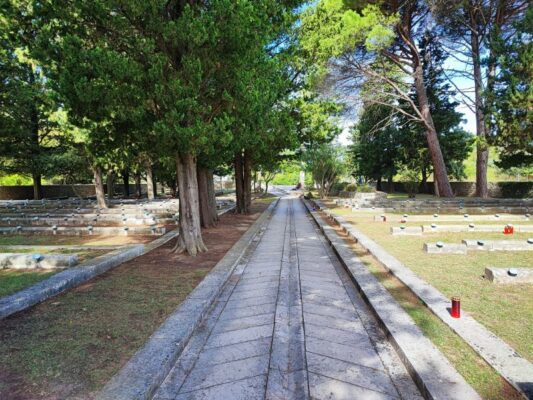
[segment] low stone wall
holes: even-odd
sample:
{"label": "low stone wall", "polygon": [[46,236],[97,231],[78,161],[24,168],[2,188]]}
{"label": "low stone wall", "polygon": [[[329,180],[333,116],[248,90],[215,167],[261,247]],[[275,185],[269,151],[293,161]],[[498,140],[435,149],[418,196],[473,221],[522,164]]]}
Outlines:
{"label": "low stone wall", "polygon": [[[533,182],[497,182],[488,184],[489,196],[492,197],[522,198],[533,197]],[[456,196],[463,197],[474,197],[476,186],[475,182],[450,182],[453,191]],[[428,182],[425,188],[421,187],[420,186],[419,193],[428,194],[434,194],[434,186],[433,182]],[[397,192],[406,192],[405,187],[403,182],[394,182],[394,190]]]}
{"label": "low stone wall", "polygon": [[[86,197],[95,196],[95,188],[93,184],[75,184],[73,185],[42,185],[43,198],[81,197]],[[23,186],[0,186],[0,200],[29,200],[33,199],[33,186],[29,185]],[[123,185],[115,184],[115,193],[120,195],[123,191]],[[130,194],[135,193],[135,185],[130,183]],[[146,193],[146,184],[142,184],[141,189],[142,193]],[[103,190],[107,190],[106,184]]]}

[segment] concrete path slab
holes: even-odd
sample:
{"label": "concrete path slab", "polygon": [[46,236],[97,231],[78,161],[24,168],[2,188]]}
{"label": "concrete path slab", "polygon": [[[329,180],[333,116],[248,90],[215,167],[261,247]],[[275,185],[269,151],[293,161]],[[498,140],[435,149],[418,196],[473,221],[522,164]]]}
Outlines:
{"label": "concrete path slab", "polygon": [[259,242],[247,261],[228,281],[206,321],[192,338],[153,398],[158,400],[191,399],[404,399],[419,400],[423,397],[352,283],[299,200],[288,197],[281,200]]}

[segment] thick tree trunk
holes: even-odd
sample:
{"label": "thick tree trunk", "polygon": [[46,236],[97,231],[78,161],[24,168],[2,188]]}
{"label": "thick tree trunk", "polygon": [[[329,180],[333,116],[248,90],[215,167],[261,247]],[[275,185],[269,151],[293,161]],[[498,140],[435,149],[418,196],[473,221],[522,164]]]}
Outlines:
{"label": "thick tree trunk", "polygon": [[42,178],[40,174],[34,173],[33,175],[32,173],[33,186],[33,190],[34,200],[41,200],[43,196],[42,189]]}
{"label": "thick tree trunk", "polygon": [[245,207],[244,214],[249,214],[251,206],[252,198],[252,191],[251,187],[252,183],[252,159],[250,154],[248,150],[245,150],[244,154],[243,169],[243,186],[244,184],[243,191],[244,195]]}
{"label": "thick tree trunk", "polygon": [[393,176],[389,176],[388,179],[388,189],[389,193],[393,193],[394,191],[394,187]]}
{"label": "thick tree trunk", "polygon": [[130,196],[129,183],[129,171],[128,169],[124,169],[122,172],[123,184],[123,195],[124,197],[128,197]]}
{"label": "thick tree trunk", "polygon": [[424,124],[426,128],[426,137],[434,171],[434,178],[438,186],[440,196],[447,197],[453,197],[453,192],[451,188],[438,137],[431,113],[422,71],[422,65],[419,63],[415,69],[414,76],[415,87],[418,99],[419,107],[424,120]]}
{"label": "thick tree trunk", "polygon": [[94,179],[95,191],[97,200],[97,204],[99,208],[103,209],[107,208],[107,202],[106,204],[105,194],[102,176],[102,169],[98,166],[96,167],[92,166]]}
{"label": "thick tree trunk", "polygon": [[473,67],[475,91],[475,110],[477,139],[476,154],[476,196],[484,198],[488,198],[488,183],[487,176],[489,149],[487,143],[487,134],[485,116],[485,108],[483,96],[483,88],[481,64],[481,57],[479,44],[479,40],[477,32],[471,31],[471,43]]}
{"label": "thick tree trunk", "polygon": [[109,200],[113,198],[114,196],[114,182],[115,172],[113,171],[108,171],[106,179],[107,190],[108,198]]}
{"label": "thick tree trunk", "polygon": [[153,200],[155,197],[153,176],[152,167],[151,163],[147,162],[145,164],[145,168],[147,187],[147,195],[149,200]]}
{"label": "thick tree trunk", "polygon": [[141,176],[139,172],[138,171],[134,176],[135,186],[135,194],[137,198],[141,198],[142,196]]}
{"label": "thick tree trunk", "polygon": [[380,176],[377,180],[376,185],[376,190],[378,191],[382,191],[382,179]]}
{"label": "thick tree trunk", "polygon": [[189,154],[184,155],[176,154],[176,162],[178,178],[179,202],[179,234],[176,245],[173,250],[178,253],[186,252],[193,257],[199,252],[203,252],[207,250],[202,238],[199,206],[196,158]]}
{"label": "thick tree trunk", "polygon": [[234,158],[235,183],[236,191],[236,207],[235,212],[239,214],[243,214],[245,209],[244,194],[243,164],[242,153],[240,152],[236,152]]}
{"label": "thick tree trunk", "polygon": [[210,196],[214,196],[214,190],[211,189],[210,180],[212,183],[212,173],[208,169],[198,166],[197,169],[198,193],[199,197],[199,207],[201,224],[203,228],[207,228],[215,226],[217,222],[216,203],[214,214],[212,209],[214,201]]}

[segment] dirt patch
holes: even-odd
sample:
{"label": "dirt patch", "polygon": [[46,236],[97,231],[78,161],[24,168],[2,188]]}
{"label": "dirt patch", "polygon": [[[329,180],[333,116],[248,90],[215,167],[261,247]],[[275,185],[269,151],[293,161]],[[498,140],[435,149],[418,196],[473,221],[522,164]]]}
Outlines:
{"label": "dirt patch", "polygon": [[230,214],[223,215],[218,227],[203,230],[203,237],[209,251],[194,257],[170,253],[172,242],[110,271],[63,295],[54,298],[25,312],[3,320],[0,326],[0,398],[23,400],[32,399],[92,399],[96,391],[119,370],[166,318],[185,298],[242,235],[242,228],[249,227],[269,205],[263,202],[255,202],[251,214],[246,216]]}

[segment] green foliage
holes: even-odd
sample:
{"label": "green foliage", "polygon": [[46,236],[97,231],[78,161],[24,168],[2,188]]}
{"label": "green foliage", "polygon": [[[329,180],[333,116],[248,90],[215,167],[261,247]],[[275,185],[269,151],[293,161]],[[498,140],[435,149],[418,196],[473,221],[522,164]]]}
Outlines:
{"label": "green foliage", "polygon": [[342,175],[346,171],[346,166],[344,150],[340,145],[327,143],[310,147],[303,155],[307,165],[307,169],[311,174],[315,183],[318,188],[320,198],[324,198],[328,196],[331,190]]}
{"label": "green foliage", "polygon": [[352,140],[353,144],[350,148],[351,164],[354,175],[366,177],[366,179],[379,180],[383,177],[391,178],[396,175],[399,162],[401,161],[400,136],[398,129],[395,124],[390,108],[385,106],[372,104],[374,105],[368,105],[364,108],[358,124],[352,132]]}
{"label": "green foliage", "polygon": [[365,183],[363,184],[357,185],[356,191],[360,193],[372,193],[376,191],[376,189],[372,186],[367,183]]}
{"label": "green foliage", "polygon": [[498,185],[501,192],[501,196],[504,198],[529,198],[533,197],[533,182],[499,182]]}
{"label": "green foliage", "polygon": [[497,84],[494,97],[494,108],[496,135],[492,140],[500,148],[498,165],[505,168],[516,166],[533,166],[533,43],[531,39],[533,32],[533,7],[530,5],[523,18],[516,23],[516,34],[509,40],[500,39],[494,43],[494,49],[500,65],[499,75],[496,80]]}
{"label": "green foliage", "polygon": [[[420,55],[424,57],[423,72],[431,112],[449,176],[459,180],[466,177],[464,166],[464,161],[468,158],[474,142],[473,137],[461,127],[463,115],[455,109],[460,104],[452,99],[456,94],[447,80],[443,70],[443,64],[447,57],[433,32],[426,31],[420,43]],[[419,123],[408,118],[403,114],[399,114],[401,142],[400,146],[403,152],[403,164],[408,168],[421,171],[424,181],[432,170],[432,163],[427,142],[425,128]],[[412,90],[411,97],[416,102],[416,93]],[[409,104],[404,106],[409,109]]]}
{"label": "green foliage", "polygon": [[26,176],[18,174],[8,174],[10,175],[0,176],[0,185],[11,186],[26,185],[30,185],[32,184],[32,180]]}
{"label": "green foliage", "polygon": [[19,173],[31,176],[52,175],[57,172],[57,163],[67,146],[67,139],[60,109],[49,81],[45,75],[42,66],[35,57],[36,34],[31,17],[31,6],[26,2],[7,2],[3,8],[0,23],[0,171],[11,173]]}
{"label": "green foliage", "polygon": [[344,187],[344,191],[353,192],[355,192],[357,189],[357,185],[354,183],[347,183]]}
{"label": "green foliage", "polygon": [[401,174],[401,180],[403,183],[405,191],[408,193],[409,197],[414,197],[418,192],[419,187],[420,183],[420,176],[418,171],[410,169],[405,169]]}

